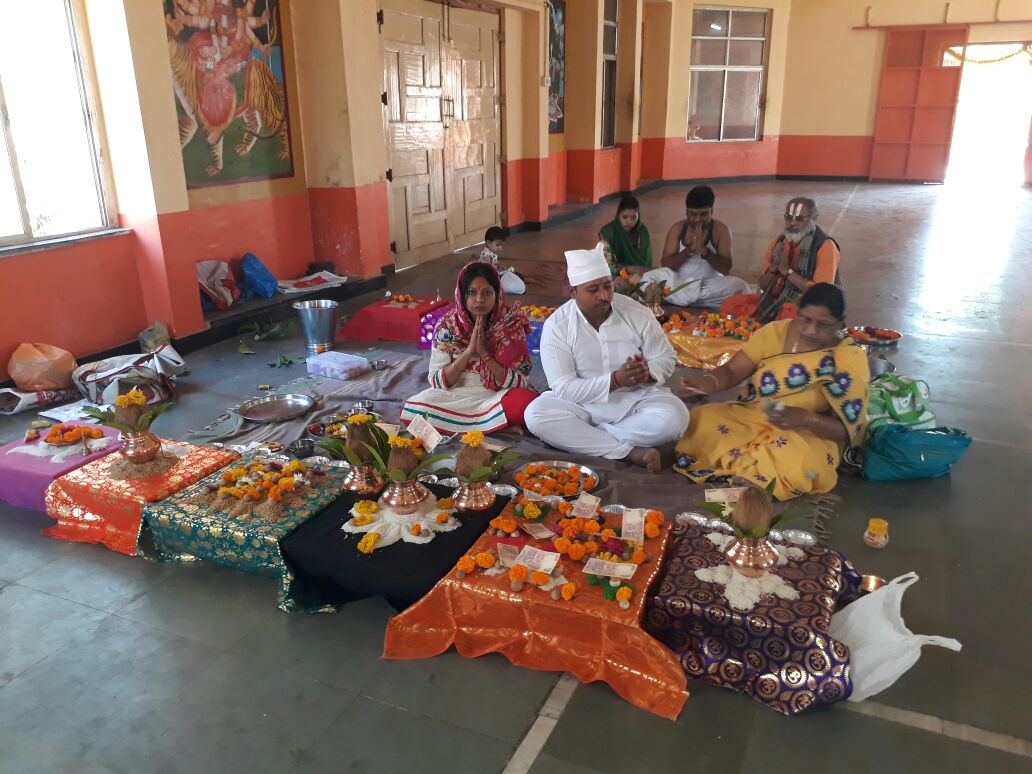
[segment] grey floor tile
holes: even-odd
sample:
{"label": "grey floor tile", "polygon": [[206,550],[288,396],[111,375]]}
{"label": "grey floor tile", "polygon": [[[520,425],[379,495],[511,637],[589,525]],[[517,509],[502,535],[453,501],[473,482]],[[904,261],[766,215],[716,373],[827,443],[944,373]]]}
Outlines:
{"label": "grey floor tile", "polygon": [[4,640],[4,646],[0,648],[0,685],[49,656],[85,630],[96,625],[108,615],[104,612],[11,583],[0,590],[0,631]]}
{"label": "grey floor tile", "polygon": [[17,580],[64,555],[74,548],[74,544],[45,537],[39,531],[55,523],[42,513],[14,507],[0,501],[0,582],[9,582]]}
{"label": "grey floor tile", "polygon": [[180,685],[177,700],[162,706],[152,705],[131,721],[128,730],[134,735],[173,755],[184,749],[203,771],[285,771],[297,762],[297,757],[323,733],[356,697],[355,693],[336,688],[281,669],[254,669],[248,660],[246,646],[215,660]]}
{"label": "grey floor tile", "polygon": [[111,551],[101,545],[76,545],[76,550],[63,555],[19,580],[19,584],[109,612],[116,612],[139,597],[145,591],[162,580],[168,573],[168,565],[157,563]]}
{"label": "grey floor tile", "polygon": [[[389,706],[360,696],[314,745],[307,749],[290,774],[337,774],[344,771],[374,774],[411,774],[415,772],[441,772],[458,770],[480,774],[490,774],[501,771],[514,751],[514,746],[401,708]],[[480,710],[477,700],[471,694],[466,703],[466,711],[472,714]]]}
{"label": "grey floor tile", "polygon": [[580,765],[556,758],[548,754],[542,753],[537,758],[529,770],[530,774],[601,774],[599,770],[585,766]]}
{"label": "grey floor tile", "polygon": [[384,600],[370,598],[344,606],[339,612],[331,614],[273,614],[248,636],[248,661],[255,669],[279,667],[325,683],[357,692],[377,678],[384,664],[381,657],[387,621],[396,613]]}
{"label": "grey floor tile", "polygon": [[39,774],[43,772],[50,774],[112,774],[113,770],[98,763],[93,763],[68,754],[57,748],[48,740],[47,735],[41,733],[37,730],[29,732],[16,732],[0,726],[0,769],[6,774]]}
{"label": "grey floor tile", "polygon": [[199,562],[170,566],[168,576],[119,611],[118,615],[222,649],[237,643],[263,621],[271,616],[280,614],[276,606],[276,583],[271,579],[233,570],[214,564]]}
{"label": "grey floor tile", "polygon": [[689,762],[693,771],[736,771],[745,756],[744,740],[748,738],[756,709],[752,701],[733,692],[694,683],[689,684],[690,697],[677,721],[666,720],[631,705],[619,698],[604,684],[579,685],[542,752],[556,759],[610,774],[624,774],[628,772],[664,772],[685,770]]}
{"label": "grey floor tile", "polygon": [[[514,666],[500,655],[490,654],[473,659],[464,658],[453,650],[432,658],[394,661],[386,661],[377,679],[362,691],[365,695],[403,709],[413,710],[449,723],[516,744],[523,736],[558,679],[559,673],[533,671]],[[471,711],[470,696],[476,696],[475,711]]]}
{"label": "grey floor tile", "polygon": [[117,770],[132,771],[140,766],[145,747],[123,754],[139,737],[131,732],[131,724],[148,712],[167,712],[181,701],[181,687],[214,660],[218,654],[210,647],[111,615],[97,626],[72,639],[60,650],[7,684],[0,692],[0,729],[19,738],[45,739],[48,746],[72,759],[101,763]]}

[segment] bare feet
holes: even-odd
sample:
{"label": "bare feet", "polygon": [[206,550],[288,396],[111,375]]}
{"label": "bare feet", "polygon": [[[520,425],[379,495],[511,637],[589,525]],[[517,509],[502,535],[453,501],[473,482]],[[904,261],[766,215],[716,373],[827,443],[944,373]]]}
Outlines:
{"label": "bare feet", "polygon": [[660,452],[657,449],[649,447],[636,447],[626,456],[625,460],[645,468],[651,473],[656,474],[660,473],[662,469],[662,464]]}

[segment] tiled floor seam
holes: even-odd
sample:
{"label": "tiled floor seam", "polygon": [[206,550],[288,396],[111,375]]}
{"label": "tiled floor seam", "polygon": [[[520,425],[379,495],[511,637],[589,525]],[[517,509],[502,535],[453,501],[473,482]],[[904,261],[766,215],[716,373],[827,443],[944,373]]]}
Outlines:
{"label": "tiled floor seam", "polygon": [[564,673],[554,687],[545,701],[536,719],[517,747],[502,774],[527,774],[539,756],[554,729],[558,723],[578,684],[578,680],[568,673]]}
{"label": "tiled floor seam", "polygon": [[838,707],[845,710],[933,733],[950,738],[1032,759],[1032,741],[1027,740],[1001,733],[995,732],[917,712],[869,701],[861,702],[842,702]]}

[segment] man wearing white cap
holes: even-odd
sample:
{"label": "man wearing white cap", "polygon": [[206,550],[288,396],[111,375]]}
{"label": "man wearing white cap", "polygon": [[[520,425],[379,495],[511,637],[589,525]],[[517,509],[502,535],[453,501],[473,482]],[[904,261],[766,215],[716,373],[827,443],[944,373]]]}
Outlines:
{"label": "man wearing white cap", "polygon": [[644,306],[624,296],[614,294],[611,272],[601,245],[592,250],[578,250],[565,252],[573,298],[548,317],[541,336],[541,360],[551,389],[529,405],[525,414],[526,426],[543,441],[567,451],[612,459],[624,459],[658,473],[662,465],[656,445],[679,439],[687,427],[689,418],[686,405],[662,385],[673,373],[677,357],[653,314]]}

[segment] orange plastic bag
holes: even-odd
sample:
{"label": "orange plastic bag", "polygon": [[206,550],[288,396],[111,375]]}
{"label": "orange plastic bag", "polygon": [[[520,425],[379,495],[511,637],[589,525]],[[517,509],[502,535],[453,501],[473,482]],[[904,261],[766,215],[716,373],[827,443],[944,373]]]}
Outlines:
{"label": "orange plastic bag", "polygon": [[19,390],[27,392],[64,389],[72,385],[72,373],[78,366],[72,354],[65,350],[48,344],[38,343],[21,343],[11,356],[6,369]]}

